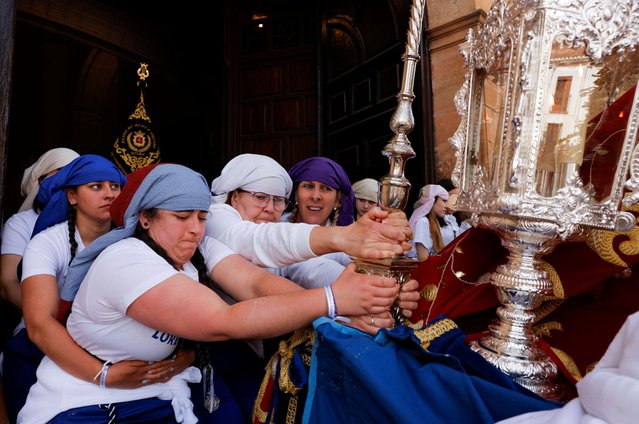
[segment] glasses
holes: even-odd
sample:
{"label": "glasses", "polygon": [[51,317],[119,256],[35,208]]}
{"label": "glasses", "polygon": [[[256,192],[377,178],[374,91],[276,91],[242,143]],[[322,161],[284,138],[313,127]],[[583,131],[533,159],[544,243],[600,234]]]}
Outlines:
{"label": "glasses", "polygon": [[250,194],[256,207],[266,207],[272,199],[274,209],[279,212],[283,211],[289,205],[289,201],[286,197],[272,195],[260,192],[252,192],[239,189],[237,191],[244,192]]}

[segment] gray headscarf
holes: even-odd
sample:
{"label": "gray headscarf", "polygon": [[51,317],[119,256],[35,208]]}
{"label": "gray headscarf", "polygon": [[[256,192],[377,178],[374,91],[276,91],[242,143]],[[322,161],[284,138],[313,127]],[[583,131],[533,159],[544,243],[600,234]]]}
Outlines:
{"label": "gray headscarf", "polygon": [[96,257],[107,247],[134,234],[140,211],[157,208],[163,210],[178,211],[188,211],[195,210],[208,211],[211,202],[211,198],[207,182],[202,175],[184,166],[172,164],[155,164],[140,169],[128,175],[127,183],[119,197],[114,201],[111,207],[111,216],[116,223],[124,225],[96,239],[79,254],[75,258],[71,264],[60,292],[60,296],[63,300],[72,301],[81,283]]}

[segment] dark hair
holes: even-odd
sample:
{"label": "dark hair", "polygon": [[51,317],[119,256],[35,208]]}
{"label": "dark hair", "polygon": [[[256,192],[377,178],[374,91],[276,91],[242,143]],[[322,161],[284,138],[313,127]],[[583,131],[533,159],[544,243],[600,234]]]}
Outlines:
{"label": "dark hair", "polygon": [[71,256],[69,262],[70,265],[76,254],[78,246],[77,242],[75,238],[75,231],[77,215],[76,206],[72,204],[68,203],[68,207],[67,211],[68,221],[67,219],[69,237],[70,249]]}
{"label": "dark hair", "polygon": [[445,190],[449,192],[454,189],[457,188],[449,177],[444,179],[441,179],[436,182],[436,184],[442,186]]}
{"label": "dark hair", "polygon": [[[148,230],[144,229],[138,221],[135,229],[134,236],[146,244],[157,254],[168,262],[174,269],[179,270],[169,257],[164,249],[156,243],[148,233]],[[198,247],[195,251],[193,256],[190,261],[198,271],[198,278],[199,282],[212,289],[212,283],[207,272],[204,258]],[[151,218],[157,215],[158,209],[154,208],[152,209],[148,209],[143,212],[145,215]]]}

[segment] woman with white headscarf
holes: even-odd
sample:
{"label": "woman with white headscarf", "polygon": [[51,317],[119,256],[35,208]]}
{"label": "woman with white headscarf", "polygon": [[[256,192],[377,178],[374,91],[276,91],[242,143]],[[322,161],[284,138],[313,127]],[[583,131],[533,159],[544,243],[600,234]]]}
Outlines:
{"label": "woman with white headscarf", "polygon": [[[279,198],[288,197],[292,189],[292,183],[285,170],[270,157],[252,154],[242,154],[231,160],[223,169],[220,176],[211,183],[213,203],[210,209],[211,215],[207,223],[207,235],[217,238],[255,264],[264,267],[277,268],[332,252],[343,252],[354,257],[385,258],[392,257],[392,253],[401,253],[410,246],[401,240],[412,233],[404,218],[392,216],[378,208],[371,211],[365,218],[351,225],[331,227],[300,223],[267,222],[268,212],[247,220],[232,206],[234,196],[250,196],[257,202],[265,194],[267,207],[275,206],[275,201],[282,202]],[[379,225],[383,221],[388,225]],[[402,232],[401,237],[396,231]]]}
{"label": "woman with white headscarf", "polygon": [[[296,255],[288,255],[287,245],[299,252],[306,252],[308,230],[314,227],[310,225],[279,222],[292,190],[292,182],[286,170],[270,157],[253,154],[241,154],[230,161],[211,185],[213,203],[210,209],[211,214],[207,222],[207,234],[223,242],[241,254],[250,257],[252,252],[258,252],[255,256],[264,260],[258,264],[263,265],[269,256],[277,256],[278,263],[286,263],[291,265],[276,267],[267,267],[268,271],[289,279],[305,288],[327,287],[333,284],[345,270],[345,266],[325,255],[308,259],[300,262]],[[214,345],[211,356],[219,359],[226,355],[225,367],[216,367],[228,383],[234,381],[238,387],[242,377],[247,384],[252,377],[245,370],[252,368],[262,370],[266,367],[262,356],[270,357],[272,352],[264,352],[264,345],[257,341],[251,341],[250,345],[260,358],[250,351],[246,345],[236,343],[221,350],[219,342]],[[351,317],[351,325],[374,335],[381,327],[393,325],[392,317],[387,313],[373,318],[367,317]],[[407,299],[414,295],[416,302],[418,295],[417,290],[410,291],[411,284],[407,283],[402,299]],[[245,395],[235,388],[235,399],[242,399]],[[263,373],[255,373],[261,381]],[[260,230],[269,236],[260,237]]]}
{"label": "woman with white headscarf", "polygon": [[30,239],[39,211],[39,207],[34,201],[41,183],[46,177],[50,176],[79,156],[75,151],[67,148],[55,148],[48,151],[38,158],[38,160],[24,171],[21,186],[21,193],[25,198],[18,212],[10,217],[3,226],[2,235],[2,244],[0,250],[0,296],[18,308],[22,310],[22,299],[17,269],[27,244]]}
{"label": "woman with white headscarf", "polygon": [[352,187],[355,200],[356,219],[358,219],[370,209],[379,205],[378,197],[379,195],[379,182],[371,178],[366,178],[355,182]]}
{"label": "woman with white headscarf", "polygon": [[[200,372],[192,367],[172,376],[166,383],[150,384],[146,377],[134,389],[115,389],[111,387],[110,364],[133,358],[156,361],[173,354],[180,338],[203,341],[273,337],[309,325],[316,318],[323,315],[335,317],[339,306],[341,312],[352,315],[377,313],[390,306],[398,291],[392,279],[376,276],[352,275],[339,281],[330,289],[302,290],[297,286],[252,265],[218,241],[203,236],[211,197],[204,177],[186,167],[170,164],[160,164],[141,168],[128,176],[127,185],[111,207],[111,217],[120,227],[95,240],[77,256],[71,265],[61,291],[61,299],[74,302],[67,324],[69,333],[77,343],[103,362],[102,368],[96,371],[94,382],[86,382],[67,373],[47,357],[40,364],[37,383],[30,390],[26,405],[20,412],[18,423],[106,422],[112,417],[123,422],[196,422],[186,382],[200,381]],[[217,294],[222,290],[240,301],[229,306]],[[204,403],[215,409],[215,393],[210,393],[212,399],[193,398],[193,402]],[[219,422],[240,422],[237,418],[221,417]],[[225,400],[220,400],[218,414],[225,409]]]}
{"label": "woman with white headscarf", "polygon": [[455,219],[452,215],[446,213],[447,201],[449,197],[448,191],[441,186],[435,184],[431,184],[423,187],[420,191],[420,197],[414,205],[414,211],[409,220],[409,223],[414,232],[413,245],[411,250],[407,255],[411,257],[415,257],[421,260],[426,260],[428,256],[437,254],[451,241],[461,233],[461,231]]}

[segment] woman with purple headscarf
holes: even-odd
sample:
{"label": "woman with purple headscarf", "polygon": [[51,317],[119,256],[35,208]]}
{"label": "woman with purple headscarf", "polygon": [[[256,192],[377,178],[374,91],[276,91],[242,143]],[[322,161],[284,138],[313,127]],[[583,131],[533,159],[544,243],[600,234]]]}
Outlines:
{"label": "woman with purple headscarf", "polygon": [[311,224],[344,226],[352,223],[354,219],[354,197],[350,181],[345,171],[339,164],[332,160],[324,157],[311,157],[299,162],[288,171],[294,185],[293,199],[295,206],[289,217],[290,222],[303,222]]}

